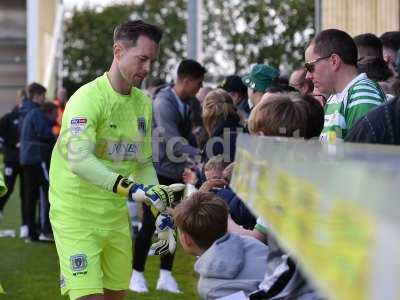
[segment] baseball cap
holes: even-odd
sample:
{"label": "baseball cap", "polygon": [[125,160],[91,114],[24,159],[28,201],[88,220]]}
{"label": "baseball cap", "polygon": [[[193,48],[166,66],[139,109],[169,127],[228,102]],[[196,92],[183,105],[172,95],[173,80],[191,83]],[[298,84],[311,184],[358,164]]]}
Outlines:
{"label": "baseball cap", "polygon": [[241,77],[236,75],[232,75],[225,77],[225,78],[219,87],[223,89],[229,93],[230,92],[240,92],[242,91],[247,92],[247,88],[242,81]]}
{"label": "baseball cap", "polygon": [[265,92],[268,87],[269,87],[274,79],[278,78],[280,74],[279,70],[278,70],[273,67],[263,64],[255,64],[252,68],[249,74],[242,77],[242,82],[248,87],[256,91],[261,92]]}

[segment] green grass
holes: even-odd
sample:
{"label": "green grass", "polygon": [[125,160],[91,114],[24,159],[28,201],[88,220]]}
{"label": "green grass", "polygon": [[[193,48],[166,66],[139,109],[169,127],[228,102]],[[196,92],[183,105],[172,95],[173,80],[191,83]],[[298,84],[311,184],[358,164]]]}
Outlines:
{"label": "green grass", "polygon": [[[48,244],[35,243],[26,244],[23,240],[17,238],[0,238],[0,283],[7,294],[0,294],[0,300],[46,300],[69,299],[69,298],[61,296],[58,284],[59,273],[57,253],[54,244]],[[179,295],[163,292],[154,291],[159,272],[159,257],[149,257],[146,267],[145,276],[148,282],[150,292],[146,294],[138,294],[129,291],[127,299],[144,299],[150,300],[158,299],[162,300],[199,299],[196,290],[197,278],[193,270],[194,258],[184,253],[179,246],[175,259],[173,273],[183,293]],[[4,218],[0,222],[0,230],[7,229],[14,229],[19,235],[20,217],[20,202],[17,187],[14,193],[6,205]]]}

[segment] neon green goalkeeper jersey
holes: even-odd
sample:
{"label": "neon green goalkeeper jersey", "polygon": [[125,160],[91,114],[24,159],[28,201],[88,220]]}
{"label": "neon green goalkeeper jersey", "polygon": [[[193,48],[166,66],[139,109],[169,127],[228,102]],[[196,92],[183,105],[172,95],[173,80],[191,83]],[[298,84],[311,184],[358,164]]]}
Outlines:
{"label": "neon green goalkeeper jersey", "polygon": [[50,220],[53,225],[73,227],[92,227],[106,229],[111,229],[126,225],[128,218],[126,199],[112,192],[116,180],[119,174],[125,177],[131,176],[137,183],[152,184],[158,184],[152,161],[151,133],[152,125],[152,106],[151,101],[140,89],[132,88],[130,95],[122,95],[114,91],[105,73],[104,75],[83,86],[72,96],[67,104],[63,115],[61,131],[56,145],[53,151],[50,169]]}

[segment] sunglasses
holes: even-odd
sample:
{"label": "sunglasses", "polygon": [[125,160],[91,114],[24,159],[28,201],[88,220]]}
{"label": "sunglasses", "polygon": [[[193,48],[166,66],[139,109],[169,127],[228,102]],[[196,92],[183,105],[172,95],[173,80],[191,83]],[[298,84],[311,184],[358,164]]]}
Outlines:
{"label": "sunglasses", "polygon": [[329,55],[324,57],[322,57],[318,58],[309,62],[306,62],[304,65],[305,70],[310,73],[313,73],[315,68],[315,64],[320,61],[331,57],[332,54]]}

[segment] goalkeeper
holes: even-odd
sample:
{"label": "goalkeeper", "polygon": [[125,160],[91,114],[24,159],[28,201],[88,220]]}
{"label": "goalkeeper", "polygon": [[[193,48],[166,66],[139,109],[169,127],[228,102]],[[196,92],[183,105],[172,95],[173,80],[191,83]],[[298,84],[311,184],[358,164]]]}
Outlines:
{"label": "goalkeeper", "polygon": [[[131,272],[132,248],[126,201],[142,200],[151,207],[153,213],[164,212],[173,201],[173,194],[170,187],[157,185],[157,178],[153,167],[151,142],[152,108],[150,99],[138,88],[149,72],[152,64],[157,57],[162,31],[157,27],[141,21],[129,21],[116,27],[114,32],[113,61],[109,71],[82,87],[70,98],[63,116],[61,132],[56,146],[53,151],[50,172],[50,218],[53,229],[60,265],[60,282],[62,295],[68,293],[71,299],[123,299],[128,286]],[[173,230],[169,230],[164,240],[156,244],[154,252],[173,251],[175,243]]]}

